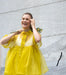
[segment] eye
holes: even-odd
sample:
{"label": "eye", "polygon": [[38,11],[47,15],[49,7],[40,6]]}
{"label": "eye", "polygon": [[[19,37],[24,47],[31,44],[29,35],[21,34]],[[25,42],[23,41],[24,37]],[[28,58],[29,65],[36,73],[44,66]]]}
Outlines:
{"label": "eye", "polygon": [[27,17],[26,20],[29,20]]}
{"label": "eye", "polygon": [[26,20],[27,19],[23,17],[22,20]]}
{"label": "eye", "polygon": [[24,18],[21,19],[24,20]]}

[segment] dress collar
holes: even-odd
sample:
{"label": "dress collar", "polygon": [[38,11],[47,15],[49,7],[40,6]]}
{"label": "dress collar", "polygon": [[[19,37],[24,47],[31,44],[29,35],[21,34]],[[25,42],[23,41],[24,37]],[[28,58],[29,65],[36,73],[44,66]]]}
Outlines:
{"label": "dress collar", "polygon": [[30,28],[28,31],[22,31],[21,34],[30,34],[28,33],[32,32]]}

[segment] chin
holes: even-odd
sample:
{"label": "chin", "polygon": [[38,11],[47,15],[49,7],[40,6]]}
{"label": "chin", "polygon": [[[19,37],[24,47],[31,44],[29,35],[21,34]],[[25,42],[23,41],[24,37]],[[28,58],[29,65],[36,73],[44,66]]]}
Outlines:
{"label": "chin", "polygon": [[28,28],[28,26],[24,25],[21,26],[24,28]]}
{"label": "chin", "polygon": [[21,27],[23,28],[27,28],[29,27],[23,26]]}

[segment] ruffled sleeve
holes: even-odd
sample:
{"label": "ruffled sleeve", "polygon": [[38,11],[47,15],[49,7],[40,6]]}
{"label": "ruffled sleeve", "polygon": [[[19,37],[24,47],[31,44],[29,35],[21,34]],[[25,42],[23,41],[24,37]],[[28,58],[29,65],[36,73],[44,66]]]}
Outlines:
{"label": "ruffled sleeve", "polygon": [[[35,41],[35,38],[33,34],[33,42],[34,46],[38,46],[39,49],[42,45],[42,41],[41,40],[38,42]],[[41,34],[40,33],[40,35],[41,35]]]}
{"label": "ruffled sleeve", "polygon": [[[13,48],[15,45],[15,36],[13,36],[6,44],[2,45],[4,48]],[[6,35],[8,34],[4,35],[3,38],[11,34]]]}

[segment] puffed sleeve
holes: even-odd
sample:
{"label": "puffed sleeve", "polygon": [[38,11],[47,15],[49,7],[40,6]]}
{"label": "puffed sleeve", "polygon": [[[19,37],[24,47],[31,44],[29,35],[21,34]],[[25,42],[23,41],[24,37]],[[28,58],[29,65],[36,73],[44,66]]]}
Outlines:
{"label": "puffed sleeve", "polygon": [[[4,48],[13,48],[15,45],[15,36],[13,36],[6,44],[2,45]],[[8,34],[4,35],[3,38],[11,34],[6,35]]]}
{"label": "puffed sleeve", "polygon": [[[35,38],[33,34],[33,42],[34,46],[38,46],[39,49],[42,45],[42,41],[41,40],[38,42],[35,41]],[[41,37],[41,34],[40,35]]]}

